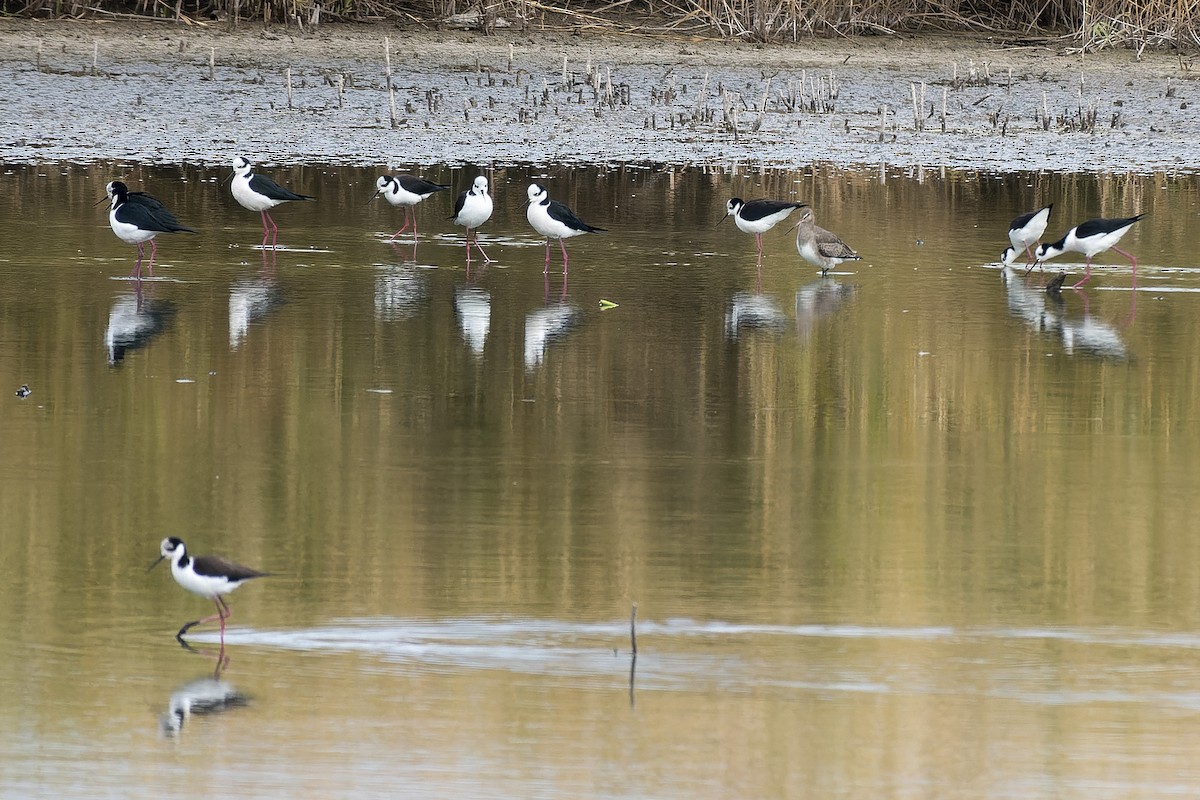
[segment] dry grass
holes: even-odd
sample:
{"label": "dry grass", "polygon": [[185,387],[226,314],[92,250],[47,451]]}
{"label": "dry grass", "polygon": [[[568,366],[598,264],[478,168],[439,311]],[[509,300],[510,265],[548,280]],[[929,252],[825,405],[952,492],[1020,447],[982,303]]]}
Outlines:
{"label": "dry grass", "polygon": [[257,22],[296,24],[302,27],[329,20],[352,21],[386,20],[436,27],[458,27],[492,33],[501,28],[601,29],[617,33],[729,38],[758,42],[789,42],[805,38],[893,34],[900,31],[985,31],[1013,37],[1059,37],[1065,45],[1081,50],[1172,46],[1193,49],[1200,47],[1200,0],[1016,0],[1009,2],[973,0],[681,0],[319,0],[300,0],[0,0],[0,13],[41,17],[128,16],[180,21],[221,19],[230,24]]}

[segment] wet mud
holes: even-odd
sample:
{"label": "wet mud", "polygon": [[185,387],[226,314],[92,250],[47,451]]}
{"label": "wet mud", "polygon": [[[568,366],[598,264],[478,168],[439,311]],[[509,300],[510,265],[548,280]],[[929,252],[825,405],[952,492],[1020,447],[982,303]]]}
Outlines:
{"label": "wet mud", "polygon": [[[0,20],[0,157],[16,164],[47,161],[227,164],[236,153],[264,162],[350,165],[654,163],[684,166],[741,164],[795,167],[811,163],[949,166],[1000,171],[1191,171],[1200,168],[1200,118],[1190,106],[1200,95],[1191,60],[1172,53],[1119,51],[1079,55],[1065,41],[1015,48],[981,37],[891,37],[806,41],[791,47],[506,30],[491,38],[468,33],[399,31],[389,26],[332,26],[315,33],[247,25],[231,33],[222,26]],[[393,92],[388,94],[384,36],[389,36]]]}

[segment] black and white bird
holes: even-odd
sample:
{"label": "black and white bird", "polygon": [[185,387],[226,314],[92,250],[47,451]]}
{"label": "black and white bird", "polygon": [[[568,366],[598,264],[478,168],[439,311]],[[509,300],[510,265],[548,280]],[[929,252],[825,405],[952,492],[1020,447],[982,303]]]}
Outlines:
{"label": "black and white bird", "polygon": [[238,203],[248,210],[260,212],[264,230],[262,245],[265,249],[269,238],[273,250],[276,246],[278,227],[267,211],[288,201],[313,201],[314,197],[295,193],[284,187],[280,186],[267,176],[252,173],[252,163],[244,157],[238,156],[233,159],[234,173],[231,186],[232,195]]}
{"label": "black and white bird", "polygon": [[193,556],[189,554],[183,541],[172,536],[162,540],[160,547],[160,556],[147,570],[152,569],[165,559],[170,559],[173,578],[180,586],[193,593],[214,601],[218,614],[187,623],[178,631],[176,638],[181,640],[185,633],[192,627],[219,619],[222,644],[227,620],[231,615],[231,609],[221,596],[231,592],[247,581],[256,578],[265,577],[270,574],[234,563],[216,555]]}
{"label": "black and white bird", "polygon": [[154,238],[160,233],[188,232],[195,233],[193,229],[181,225],[172,213],[157,198],[142,192],[130,192],[122,181],[111,181],[106,186],[106,195],[111,201],[109,216],[110,226],[118,238],[129,244],[135,244],[138,249],[138,257],[131,275],[140,279],[142,262],[144,255],[144,244],[149,240],[152,249],[148,266],[149,273],[153,276],[153,264],[157,250]]}
{"label": "black and white bird", "polygon": [[739,230],[754,235],[756,239],[758,260],[761,266],[762,250],[762,234],[784,220],[795,210],[805,205],[797,202],[758,199],[744,201],[740,198],[734,197],[727,202],[727,213],[718,223],[731,216]]}
{"label": "black and white bird", "polygon": [[1044,234],[1053,205],[1050,204],[1043,208],[1017,216],[1010,223],[1008,234],[1011,245],[1002,252],[1001,261],[1004,266],[1011,266],[1022,251],[1026,254],[1028,268],[1034,266],[1033,249],[1040,242],[1040,238]]}
{"label": "black and white bird", "polygon": [[490,219],[493,212],[493,201],[488,192],[488,179],[481,175],[475,178],[471,188],[460,193],[456,200],[452,218],[454,224],[466,227],[466,241],[467,261],[470,262],[472,232],[474,232],[474,244],[486,262],[492,262],[478,242],[478,228]]}
{"label": "black and white bird", "polygon": [[408,175],[381,175],[376,180],[377,191],[369,198],[368,203],[381,195],[393,206],[404,207],[405,219],[403,227],[389,239],[394,240],[411,225],[414,237],[417,235],[415,206],[433,194],[450,188],[450,186],[433,183],[422,178]]}
{"label": "black and white bird", "polygon": [[1142,213],[1128,218],[1088,220],[1072,228],[1060,239],[1052,243],[1039,245],[1035,252],[1036,263],[1040,263],[1067,252],[1076,252],[1085,255],[1085,273],[1082,279],[1072,286],[1077,289],[1089,280],[1091,263],[1093,257],[1110,249],[1114,250],[1131,261],[1134,282],[1136,282],[1137,260],[1132,254],[1120,249],[1116,245],[1135,223],[1144,217]]}
{"label": "black and white bird", "polygon": [[816,225],[812,207],[805,206],[801,210],[800,218],[797,224],[796,246],[801,257],[820,268],[822,277],[827,275],[830,269],[846,261],[862,259],[855,251],[835,234]]}
{"label": "black and white bird", "polygon": [[528,200],[527,219],[529,223],[538,233],[546,238],[546,258],[544,272],[548,271],[550,259],[550,239],[558,239],[562,250],[564,275],[567,271],[568,259],[564,239],[588,233],[604,232],[608,229],[593,226],[580,220],[570,208],[560,202],[551,200],[545,187],[533,182],[527,189]]}

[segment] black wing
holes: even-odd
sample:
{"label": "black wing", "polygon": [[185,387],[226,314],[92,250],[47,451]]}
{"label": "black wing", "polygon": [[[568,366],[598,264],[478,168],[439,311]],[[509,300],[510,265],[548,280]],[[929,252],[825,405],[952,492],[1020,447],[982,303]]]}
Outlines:
{"label": "black wing", "polygon": [[607,229],[592,226],[584,222],[577,217],[571,209],[560,202],[551,200],[549,203],[548,212],[549,216],[553,219],[572,229],[587,232],[605,232]]}
{"label": "black wing", "polygon": [[413,194],[425,196],[450,188],[449,186],[433,183],[424,179],[407,175],[393,176],[403,189]]}
{"label": "black wing", "polygon": [[198,575],[213,577],[225,577],[232,581],[238,581],[267,576],[269,573],[262,572],[227,560],[219,556],[211,555],[193,557],[193,569]]}
{"label": "black wing", "polygon": [[471,191],[467,190],[460,193],[456,199],[453,214],[448,218],[453,219],[458,217],[464,207],[466,199],[469,195]]}
{"label": "black wing", "polygon": [[739,213],[742,219],[748,221],[756,221],[785,210],[800,208],[803,204],[794,202],[757,199],[744,203]]}
{"label": "black wing", "polygon": [[163,207],[156,208],[142,203],[126,201],[119,206],[116,213],[118,221],[128,224],[132,224],[144,231],[167,232],[196,232],[191,229],[181,225],[170,212]]}
{"label": "black wing", "polygon": [[264,175],[253,174],[249,182],[250,188],[255,192],[274,200],[286,201],[307,200],[314,200],[314,197],[298,194],[278,185],[272,180]]}
{"label": "black wing", "polygon": [[1020,215],[1013,219],[1008,230],[1013,231],[1019,230],[1024,227],[1039,214],[1052,210],[1053,204],[1050,204],[1043,208]]}
{"label": "black wing", "polygon": [[1076,237],[1080,239],[1111,233],[1130,226],[1145,216],[1140,214],[1129,218],[1115,219],[1095,219],[1084,222],[1077,226],[1075,230]]}

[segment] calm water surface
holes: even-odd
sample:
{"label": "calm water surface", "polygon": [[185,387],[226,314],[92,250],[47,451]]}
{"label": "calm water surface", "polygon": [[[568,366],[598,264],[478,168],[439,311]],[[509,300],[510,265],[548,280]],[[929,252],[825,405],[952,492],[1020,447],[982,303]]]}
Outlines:
{"label": "calm water surface", "polygon": [[[419,207],[421,238],[389,243],[402,212],[369,199],[376,172],[332,168],[280,169],[273,176],[320,201],[277,210],[283,252],[263,254],[258,217],[235,206],[217,172],[103,165],[9,167],[0,197],[0,437],[0,641],[0,795],[7,797],[675,797],[1107,798],[1189,796],[1200,792],[1200,528],[1195,511],[1200,472],[1199,178],[1157,175],[1094,177],[820,168],[792,174],[490,169],[498,210],[483,239],[496,264],[467,270],[448,191]],[[1148,213],[1123,243],[1140,257],[1136,293],[1123,259],[1106,256],[1088,291],[1054,298],[995,264],[1011,216],[1053,201],[1052,232],[1089,217]],[[165,567],[145,574],[166,534],[276,574],[237,591],[222,671],[215,632],[197,630],[187,652],[172,633],[210,608],[175,585]],[[866,258],[821,281],[781,229],[768,233],[760,278],[752,238],[719,219],[730,194],[803,199]],[[161,236],[155,280],[129,281],[134,251],[113,237],[98,199],[113,176],[158,195],[201,235]],[[525,186],[533,175],[607,235],[571,239],[569,276],[524,223]],[[423,174],[463,189],[477,171],[433,168]],[[637,602],[639,658],[631,662],[628,617]]]}

